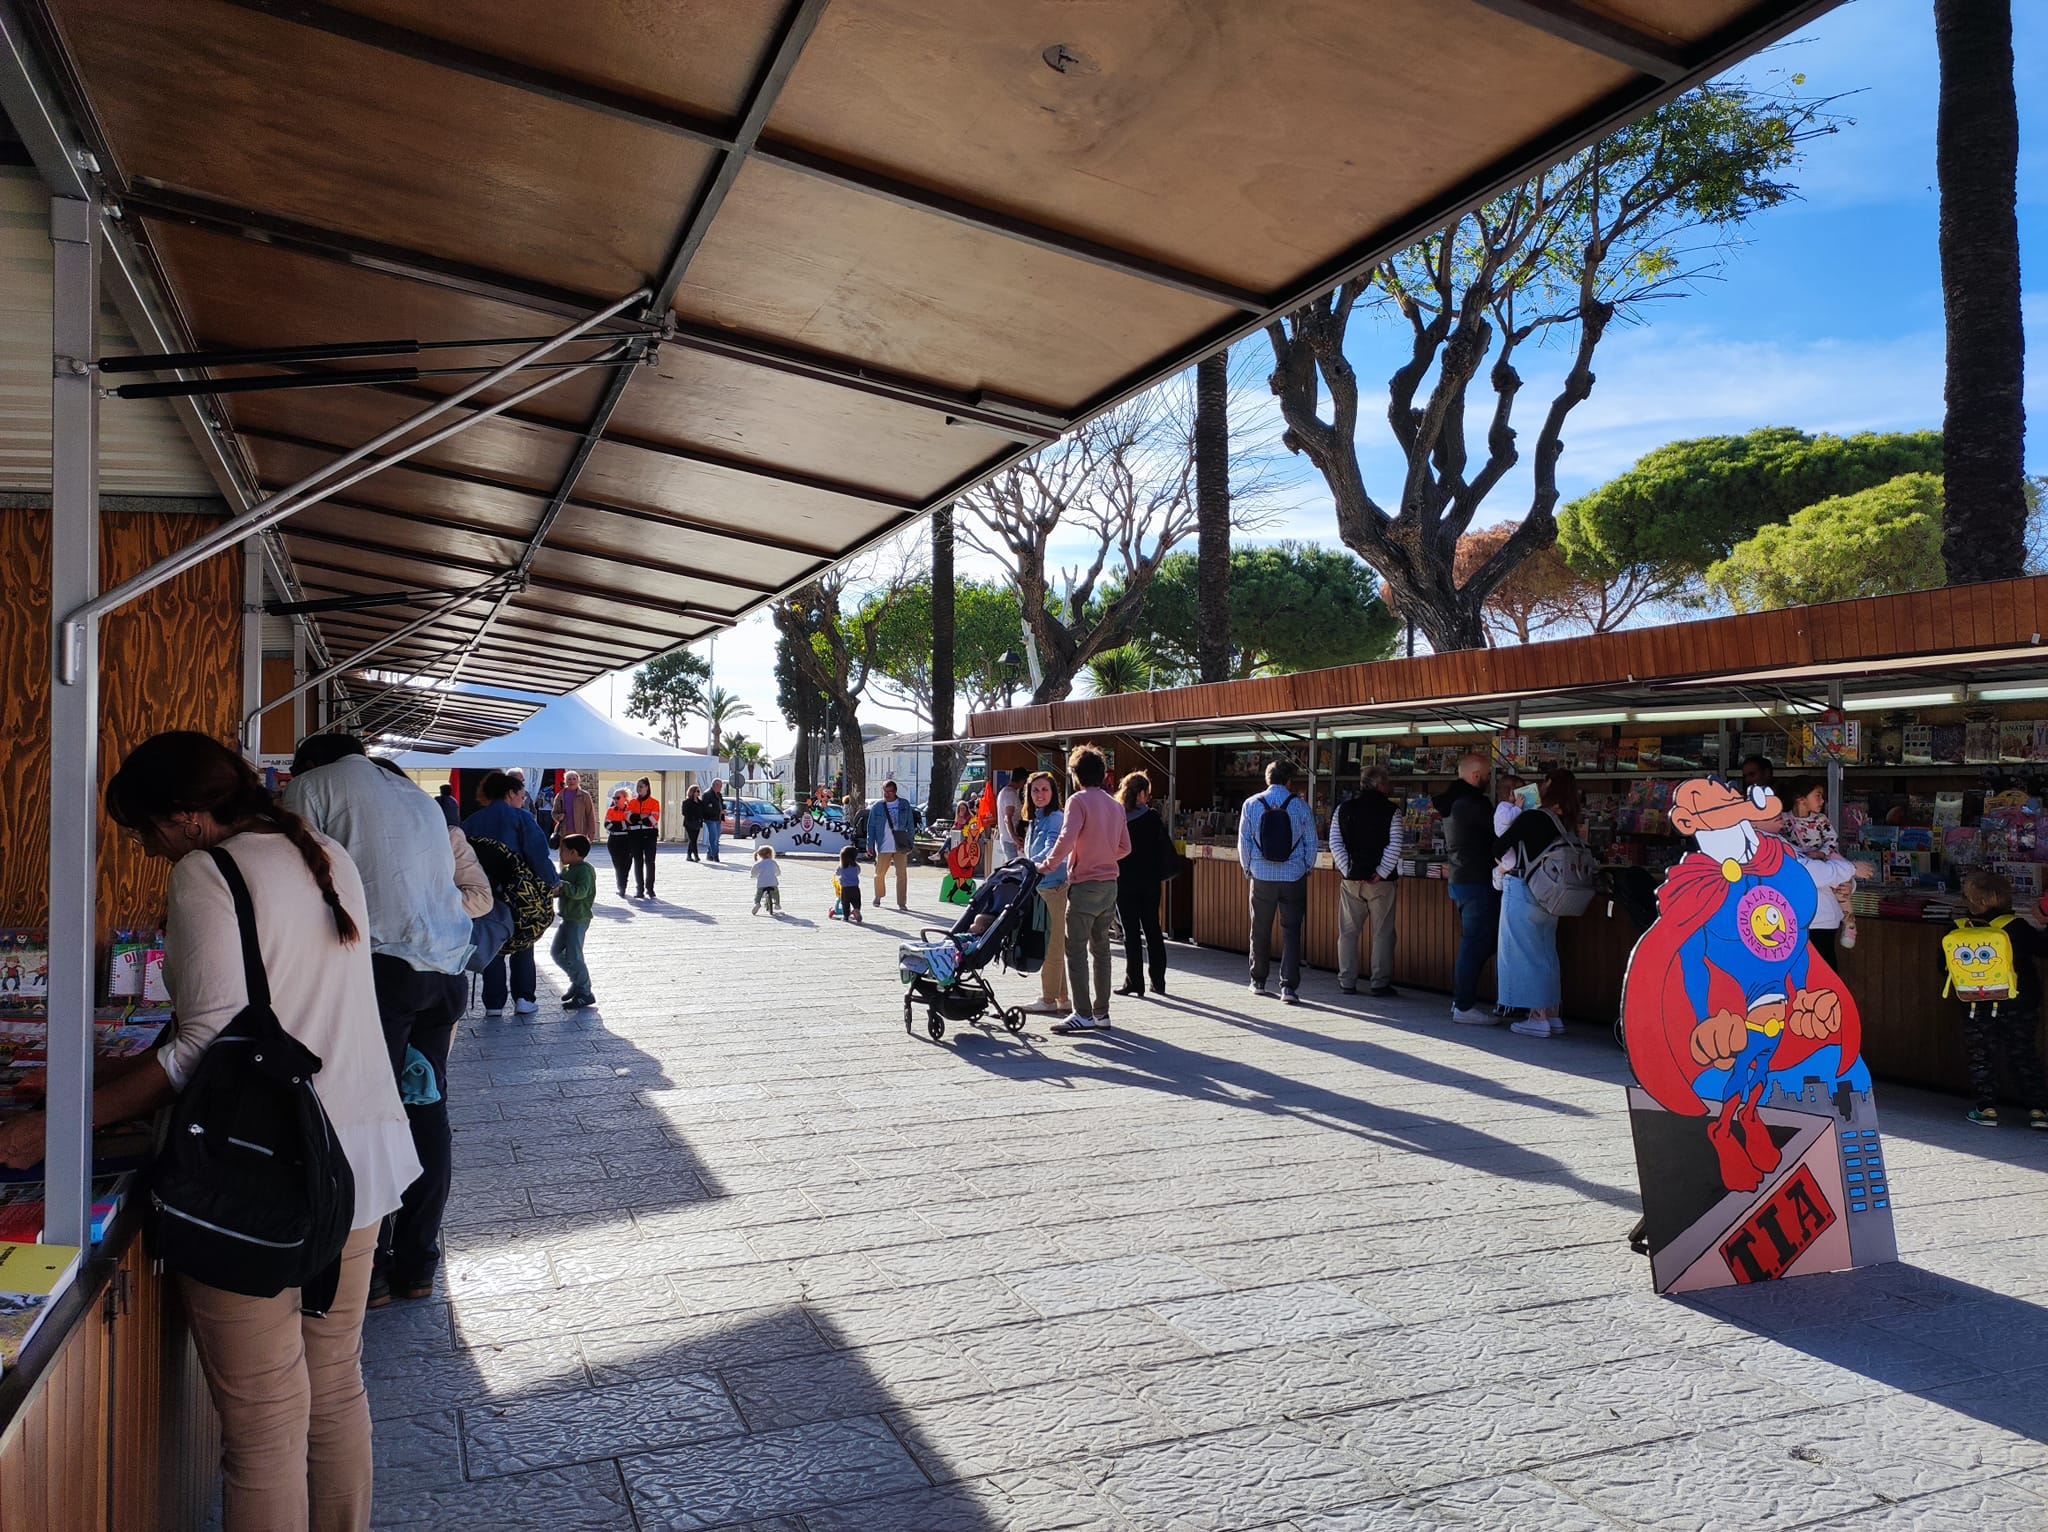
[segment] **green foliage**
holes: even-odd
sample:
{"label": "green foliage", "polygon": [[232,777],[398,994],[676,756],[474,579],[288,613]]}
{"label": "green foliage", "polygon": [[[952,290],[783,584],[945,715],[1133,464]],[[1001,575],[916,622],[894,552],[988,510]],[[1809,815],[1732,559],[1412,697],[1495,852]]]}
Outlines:
{"label": "green foliage", "polygon": [[1905,474],[1877,486],[1819,502],[1797,512],[1784,523],[1765,526],[1706,571],[1706,582],[1738,611],[1748,612],[1898,593],[1943,585],[1942,529],[1943,497],[1941,477],[1925,472]]}
{"label": "green foliage", "polygon": [[627,703],[628,716],[653,723],[662,739],[673,746],[680,746],[685,723],[703,707],[703,684],[711,677],[707,661],[685,648],[646,662],[635,671]]}
{"label": "green foliage", "polygon": [[751,707],[734,694],[723,688],[715,688],[700,699],[696,710],[704,716],[708,725],[710,752],[715,755],[721,753],[721,742],[728,728],[741,718],[753,716]]}
{"label": "green foliage", "polygon": [[[1001,675],[999,656],[1021,647],[1022,611],[1016,586],[992,581],[960,580],[955,582],[954,662],[959,715],[990,707],[1025,677]],[[933,621],[930,582],[924,578],[896,595],[877,625],[874,670],[878,690],[909,705],[924,720],[931,718]]]}
{"label": "green foliage", "polygon": [[1748,434],[1678,441],[1653,451],[1612,481],[1566,507],[1558,519],[1558,545],[1573,570],[1590,578],[1649,577],[1680,600],[1706,570],[1762,528],[1787,522],[1794,514],[1821,501],[1873,488],[1905,474],[1941,473],[1942,445],[1939,432],[1811,436],[1792,428],[1765,428]]}
{"label": "green foliage", "polygon": [[[1289,541],[1266,546],[1234,548],[1230,560],[1231,672],[1235,677],[1300,671],[1386,658],[1394,652],[1400,622],[1380,598],[1377,579],[1363,562],[1346,551]],[[1137,629],[1156,656],[1163,680],[1190,681],[1199,673],[1198,555],[1181,551],[1166,558],[1146,599]]]}
{"label": "green foliage", "polygon": [[1133,641],[1100,652],[1085,663],[1083,669],[1092,696],[1108,696],[1149,690],[1154,687],[1156,672],[1152,655],[1144,643]]}

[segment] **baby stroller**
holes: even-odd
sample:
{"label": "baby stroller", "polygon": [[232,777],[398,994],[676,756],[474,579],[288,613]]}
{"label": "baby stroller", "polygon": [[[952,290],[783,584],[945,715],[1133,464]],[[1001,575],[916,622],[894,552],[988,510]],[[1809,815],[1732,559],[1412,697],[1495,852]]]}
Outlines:
{"label": "baby stroller", "polygon": [[905,985],[904,1026],[910,1032],[914,1005],[922,1003],[927,1011],[926,1033],[935,1041],[944,1038],[947,1022],[971,1022],[994,1008],[1011,1034],[1021,1033],[1026,1022],[1021,1007],[1001,1008],[982,971],[1001,954],[1009,967],[1034,972],[1031,913],[1040,872],[1029,859],[1019,858],[989,875],[951,929],[924,928],[918,942],[906,942],[899,948],[899,977]]}

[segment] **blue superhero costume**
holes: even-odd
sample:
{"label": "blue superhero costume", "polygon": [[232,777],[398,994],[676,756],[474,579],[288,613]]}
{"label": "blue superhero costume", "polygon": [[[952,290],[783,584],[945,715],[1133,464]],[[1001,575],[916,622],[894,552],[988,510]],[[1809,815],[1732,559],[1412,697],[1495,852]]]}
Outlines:
{"label": "blue superhero costume", "polygon": [[[1808,987],[1810,953],[1806,937],[1818,904],[1812,877],[1791,858],[1780,858],[1774,871],[1762,873],[1754,860],[1731,879],[1720,908],[1678,949],[1686,994],[1698,1019],[1714,1014],[1712,974],[1717,971],[1734,982],[1743,995],[1739,1013],[1747,1015],[1763,1004],[1789,1002],[1794,992]],[[1722,1101],[1743,1096],[1764,1082],[1782,1038],[1782,1021],[1763,1026],[1751,1025],[1747,1044],[1731,1066],[1721,1089],[1705,1099]]]}

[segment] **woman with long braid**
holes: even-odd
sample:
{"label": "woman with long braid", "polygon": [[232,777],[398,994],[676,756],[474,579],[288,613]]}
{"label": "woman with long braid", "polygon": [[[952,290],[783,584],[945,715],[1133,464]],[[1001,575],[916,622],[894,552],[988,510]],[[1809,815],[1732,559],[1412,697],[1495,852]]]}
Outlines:
{"label": "woman with long braid", "polygon": [[[378,1019],[363,885],[348,854],[270,797],[242,757],[204,734],[174,731],[147,740],[128,756],[105,790],[108,813],[147,853],[171,862],[166,923],[166,976],[177,1015],[176,1029],[154,1054],[99,1067],[92,1112],[96,1126],[152,1112],[185,1086],[214,1037],[246,1006],[248,996],[235,903],[208,849],[226,850],[249,887],[276,1017],[286,1030],[322,1060],[317,1090],[353,1173],[356,1204],[335,1298],[324,1316],[302,1316],[298,1289],[259,1299],[178,1278],[200,1359],[222,1423],[225,1531],[369,1527],[372,1498],[371,1426],[360,1366],[361,1334],[378,1226],[420,1170]],[[43,1115],[22,1113],[0,1130],[0,1164],[31,1164],[42,1157]]]}

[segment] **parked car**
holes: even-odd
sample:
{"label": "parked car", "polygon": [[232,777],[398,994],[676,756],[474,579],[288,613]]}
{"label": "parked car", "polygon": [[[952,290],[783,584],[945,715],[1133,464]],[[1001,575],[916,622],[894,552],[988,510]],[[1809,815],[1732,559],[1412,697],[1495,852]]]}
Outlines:
{"label": "parked car", "polygon": [[783,812],[763,800],[742,798],[735,798],[732,802],[733,834],[741,839],[762,836],[770,836],[787,827],[788,819]]}

